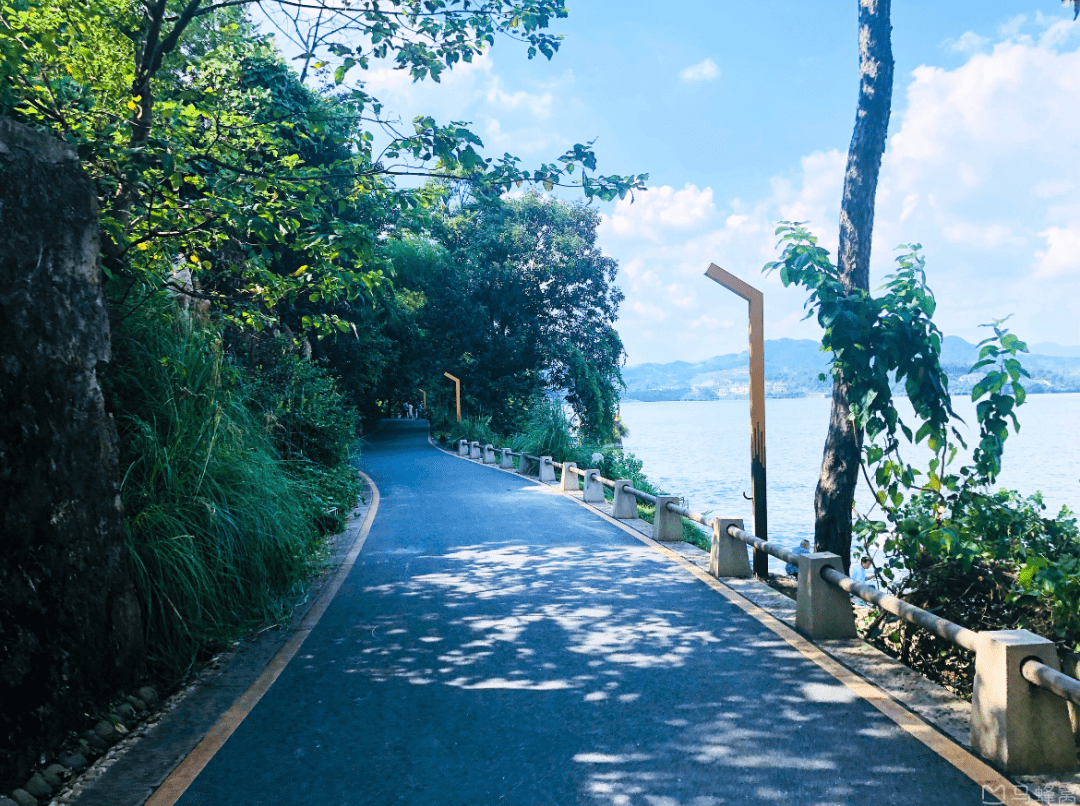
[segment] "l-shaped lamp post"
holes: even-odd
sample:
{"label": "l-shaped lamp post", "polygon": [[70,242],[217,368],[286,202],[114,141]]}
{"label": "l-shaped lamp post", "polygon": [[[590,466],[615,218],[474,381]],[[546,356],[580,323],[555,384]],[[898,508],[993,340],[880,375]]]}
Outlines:
{"label": "l-shaped lamp post", "polygon": [[[754,514],[754,534],[763,540],[768,540],[767,517],[766,475],[765,400],[763,329],[763,295],[761,291],[753,287],[716,265],[711,263],[705,275],[749,302],[749,393],[751,428],[751,479]],[[753,568],[755,575],[764,578],[768,577],[768,555],[755,548],[754,553]]]}
{"label": "l-shaped lamp post", "polygon": [[461,402],[460,391],[461,389],[460,380],[456,377],[447,372],[444,372],[444,376],[455,382],[456,396],[456,411],[457,421],[461,422]]}
{"label": "l-shaped lamp post", "polygon": [[427,410],[427,404],[426,391],[418,388],[418,389],[422,394],[423,397],[422,404],[423,409]]}

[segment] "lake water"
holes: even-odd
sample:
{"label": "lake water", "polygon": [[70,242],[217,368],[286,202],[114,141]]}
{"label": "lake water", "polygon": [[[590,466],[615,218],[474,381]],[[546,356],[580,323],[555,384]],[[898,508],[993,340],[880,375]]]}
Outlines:
{"label": "lake water", "polygon": [[[724,517],[743,517],[749,529],[752,522],[752,504],[742,496],[750,493],[749,403],[744,400],[645,402],[624,401],[620,410],[629,432],[623,446],[644,462],[643,471],[650,480],[671,494],[684,496],[694,510]],[[770,538],[788,549],[813,536],[813,502],[832,401],[820,398],[794,399],[770,399],[766,401],[767,487]],[[1075,512],[1080,508],[1080,394],[1031,395],[1017,412],[1022,430],[1007,440],[1000,485],[1026,494],[1042,491],[1048,514],[1055,515],[1063,504]],[[974,405],[966,396],[952,399],[957,413],[969,424],[976,423]],[[855,503],[864,512],[874,499],[862,482]],[[906,450],[916,467],[926,467],[922,455]],[[901,416],[911,413],[905,398],[898,403]],[[772,558],[774,572],[780,571],[780,563]]]}

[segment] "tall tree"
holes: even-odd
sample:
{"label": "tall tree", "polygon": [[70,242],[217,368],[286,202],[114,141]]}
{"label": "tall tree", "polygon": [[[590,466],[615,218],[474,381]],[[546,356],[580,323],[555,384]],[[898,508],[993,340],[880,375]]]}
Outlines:
{"label": "tall tree", "polygon": [[[585,437],[599,442],[612,439],[624,351],[614,325],[623,295],[613,282],[619,266],[596,245],[599,214],[593,209],[528,192],[523,198],[478,200],[448,212],[444,221],[433,221],[428,237],[404,239],[389,246],[399,285],[420,294],[425,301],[415,320],[426,336],[398,355],[404,366],[426,367],[427,389],[448,371],[462,380],[468,413],[484,412],[498,430],[513,430],[539,397],[549,392],[564,392]],[[393,400],[394,388],[384,385],[380,399]]]}
{"label": "tall tree", "polygon": [[[847,160],[840,217],[839,272],[844,291],[869,290],[869,272],[876,191],[890,116],[894,65],[891,44],[891,0],[859,0],[860,85],[855,126]],[[829,429],[815,499],[815,541],[817,550],[833,552],[843,558],[845,569],[849,567],[852,531],[851,512],[862,452],[863,430],[852,420],[850,402],[851,379],[835,376]]]}

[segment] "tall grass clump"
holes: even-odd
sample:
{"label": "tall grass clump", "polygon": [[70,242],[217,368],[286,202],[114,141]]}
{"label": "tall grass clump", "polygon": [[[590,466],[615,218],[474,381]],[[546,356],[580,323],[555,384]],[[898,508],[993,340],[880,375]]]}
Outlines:
{"label": "tall grass clump", "polygon": [[491,423],[491,416],[480,415],[464,417],[460,423],[454,422],[450,427],[450,441],[455,442],[461,439],[478,442],[482,445],[498,443],[501,438],[493,429]]}
{"label": "tall grass clump", "polygon": [[264,418],[251,408],[241,374],[225,362],[218,330],[165,302],[122,324],[113,334],[115,356],[108,389],[117,420],[124,473],[122,492],[130,550],[145,618],[150,661],[158,675],[180,677],[203,652],[214,649],[260,621],[281,617],[317,559],[318,535],[304,506],[307,486],[285,470],[268,435]]}
{"label": "tall grass clump", "polygon": [[578,450],[578,444],[561,402],[542,398],[530,411],[524,425],[524,430],[512,440],[515,450],[523,450],[535,455],[548,456],[559,462],[572,460]]}
{"label": "tall grass clump", "polygon": [[456,413],[446,408],[436,407],[427,412],[432,435],[445,444],[451,445],[462,439],[478,442],[482,445],[489,444],[498,445],[505,441],[502,436],[495,431],[491,423],[491,415],[466,415],[459,423],[456,419]]}

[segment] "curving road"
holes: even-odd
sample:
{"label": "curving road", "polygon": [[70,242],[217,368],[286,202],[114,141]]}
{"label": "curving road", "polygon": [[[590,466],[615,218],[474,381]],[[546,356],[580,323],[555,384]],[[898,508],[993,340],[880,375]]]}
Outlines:
{"label": "curving road", "polygon": [[660,553],[568,499],[521,478],[446,455],[427,444],[425,423],[389,420],[366,449],[362,465],[381,490],[381,505],[353,571],[292,662],[180,799],[179,804],[304,804],[338,806],[405,804],[451,806],[609,804],[673,806],[812,804],[981,804],[978,786],[751,617]]}

